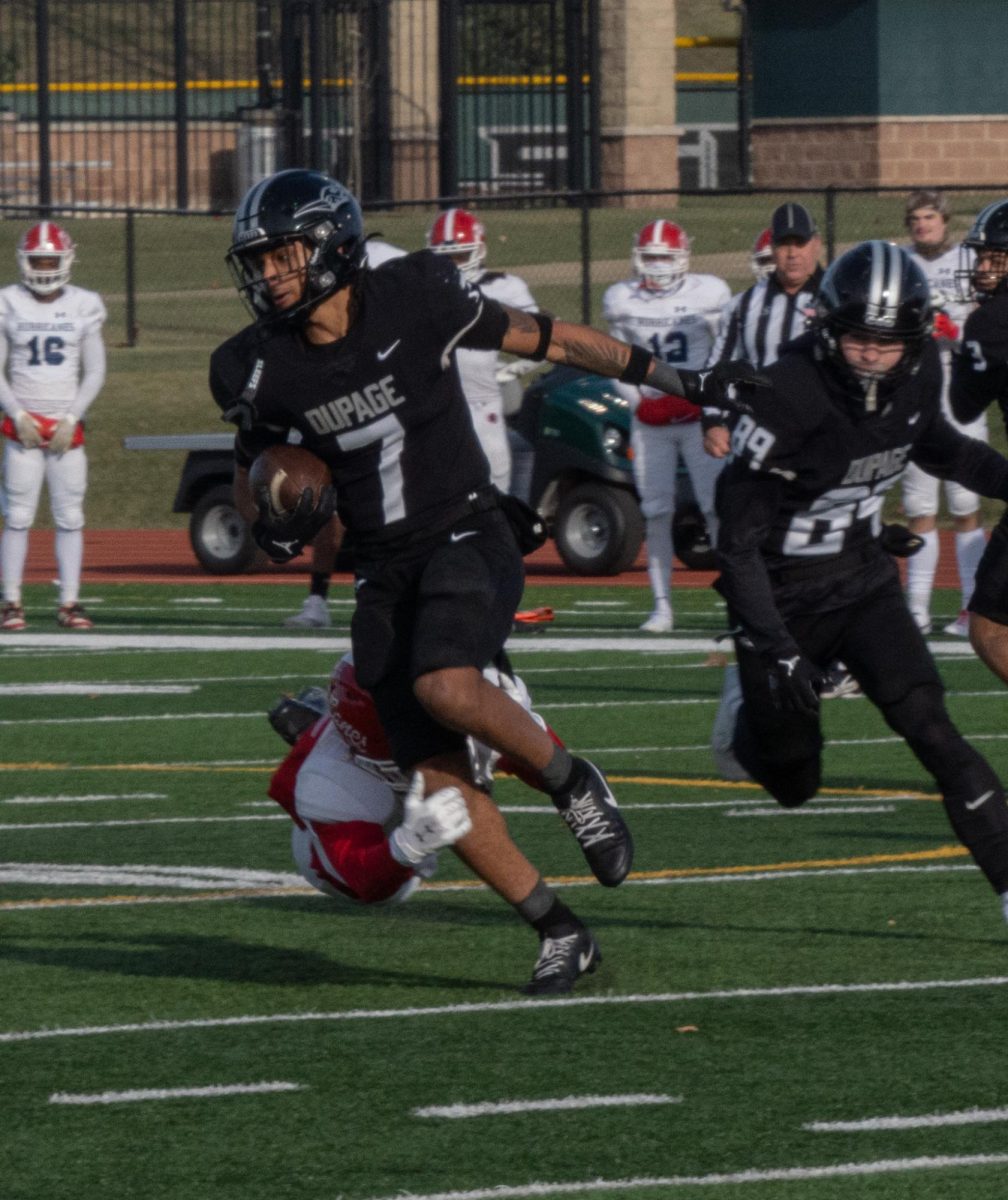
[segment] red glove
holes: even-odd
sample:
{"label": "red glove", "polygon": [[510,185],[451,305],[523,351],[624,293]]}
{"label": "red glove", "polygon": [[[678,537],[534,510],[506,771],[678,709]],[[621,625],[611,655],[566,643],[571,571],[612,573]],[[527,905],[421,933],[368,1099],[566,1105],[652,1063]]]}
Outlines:
{"label": "red glove", "polygon": [[958,341],[960,332],[959,326],[942,310],[935,313],[932,335],[936,340]]}
{"label": "red glove", "polygon": [[701,415],[700,407],[692,403],[684,397],[675,395],[664,395],[656,397],[646,397],[641,399],[634,415],[643,423],[654,426],[691,422],[699,419]]}

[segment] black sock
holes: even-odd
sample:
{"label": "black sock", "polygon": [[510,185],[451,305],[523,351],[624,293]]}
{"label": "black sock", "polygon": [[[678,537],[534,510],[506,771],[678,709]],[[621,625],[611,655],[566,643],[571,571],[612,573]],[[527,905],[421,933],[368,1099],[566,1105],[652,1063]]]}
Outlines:
{"label": "black sock", "polygon": [[552,795],[568,790],[575,777],[577,769],[577,762],[563,746],[557,746],[549,763],[540,773],[546,791]]}
{"label": "black sock", "polygon": [[570,909],[561,901],[547,884],[541,878],[526,899],[514,906],[519,915],[536,930],[541,938],[566,936],[584,927],[582,923]]}
{"label": "black sock", "polygon": [[319,596],[324,599],[328,596],[330,577],[329,573],[317,573],[313,572],[310,577],[310,594]]}

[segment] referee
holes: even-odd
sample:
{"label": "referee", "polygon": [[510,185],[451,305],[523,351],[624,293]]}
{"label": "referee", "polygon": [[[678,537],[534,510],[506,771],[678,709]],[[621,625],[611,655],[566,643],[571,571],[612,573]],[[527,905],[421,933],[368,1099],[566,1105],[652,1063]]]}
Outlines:
{"label": "referee", "polygon": [[773,272],[735,297],[723,314],[717,338],[708,363],[743,358],[761,369],[777,361],[781,346],[804,332],[813,309],[815,296],[823,273],[818,261],[823,245],[812,215],[801,204],[787,203],[776,208],[771,221]]}

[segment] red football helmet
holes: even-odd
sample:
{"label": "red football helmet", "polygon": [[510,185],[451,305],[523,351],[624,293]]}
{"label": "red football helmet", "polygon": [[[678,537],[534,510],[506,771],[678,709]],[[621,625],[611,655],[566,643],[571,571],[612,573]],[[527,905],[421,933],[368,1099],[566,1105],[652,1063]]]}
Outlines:
{"label": "red football helmet", "polygon": [[632,262],[635,273],[642,286],[649,290],[666,291],[678,288],[689,268],[690,241],[684,230],[678,225],[660,218],[643,227],[636,236],[632,253]]}
{"label": "red football helmet", "polygon": [[481,271],[486,255],[486,243],[484,226],[471,212],[460,208],[451,208],[441,213],[430,228],[427,237],[427,246],[436,253],[451,255],[463,276],[468,282],[475,282]]}
{"label": "red football helmet", "polygon": [[772,232],[771,228],[766,228],[758,235],[753,244],[750,263],[753,274],[757,280],[767,277],[773,272],[775,265],[773,257]]}
{"label": "red football helmet", "polygon": [[[23,284],[37,295],[49,295],[63,287],[69,280],[75,253],[75,245],[69,234],[54,222],[45,220],[30,228],[21,238],[17,250],[17,259]],[[40,267],[32,262],[38,258],[57,259],[57,266]]]}
{"label": "red football helmet", "polygon": [[356,675],[352,655],[348,653],[339,660],[331,673],[329,685],[329,709],[333,723],[359,765],[397,786],[408,782],[394,763],[391,749],[370,693],[359,684]]}

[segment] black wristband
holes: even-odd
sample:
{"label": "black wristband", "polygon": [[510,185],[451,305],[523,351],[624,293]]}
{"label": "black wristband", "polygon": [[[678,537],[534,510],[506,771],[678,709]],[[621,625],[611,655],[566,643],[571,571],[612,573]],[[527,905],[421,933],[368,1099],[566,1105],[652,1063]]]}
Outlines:
{"label": "black wristband", "polygon": [[645,380],[654,360],[652,354],[639,345],[632,345],[628,363],[618,378],[622,382],[637,386],[641,385]]}
{"label": "black wristband", "polygon": [[529,356],[535,361],[544,361],[552,338],[553,326],[553,320],[549,315],[539,312],[530,314],[539,328],[539,340],[534,352]]}

